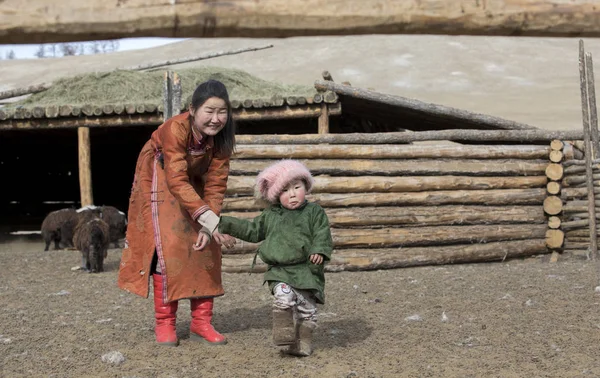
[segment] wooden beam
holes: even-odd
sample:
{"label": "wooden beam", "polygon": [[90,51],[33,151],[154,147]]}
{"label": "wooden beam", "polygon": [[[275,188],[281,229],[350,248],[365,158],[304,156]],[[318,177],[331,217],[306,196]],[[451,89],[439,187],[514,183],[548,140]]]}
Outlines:
{"label": "wooden beam", "polygon": [[91,162],[90,141],[89,128],[85,127],[80,127],[78,130],[78,145],[79,167],[79,175],[80,189],[81,205],[82,207],[86,206],[93,205],[92,179],[91,168]]}
{"label": "wooden beam", "polygon": [[[347,249],[334,250],[331,260],[325,267],[326,272],[375,270],[380,269],[389,269],[418,266],[458,263],[468,263],[490,261],[502,261],[512,258],[548,253],[544,239],[539,239],[468,244],[422,247]],[[222,271],[232,273],[263,272],[268,268],[259,258],[252,270],[252,263],[254,253],[249,254],[237,255],[223,254]]]}
{"label": "wooden beam", "polygon": [[[297,106],[287,106],[280,108],[247,109],[235,109],[233,112],[234,119],[237,121],[249,121],[272,120],[280,119],[303,118],[317,118],[321,116],[323,110],[322,109],[321,104],[309,104],[311,105]],[[341,104],[328,105],[328,114],[336,116],[341,115]]]}
{"label": "wooden beam", "polygon": [[12,98],[28,94],[41,92],[50,88],[52,86],[49,84],[43,83],[41,84],[35,85],[24,88],[20,88],[9,90],[4,91],[0,91],[0,100],[5,99]]}
{"label": "wooden beam", "polygon": [[462,0],[449,2],[445,0],[415,1],[310,0],[274,0],[266,1],[244,0],[216,0],[208,2],[204,0],[171,1],[167,0],[139,1],[114,1],[92,0],[77,2],[65,0],[29,0],[26,7],[22,7],[22,0],[5,0],[0,3],[0,44],[45,43],[139,37],[231,37],[274,38],[317,35],[388,34],[447,34],[527,36],[600,37],[600,11],[595,0],[582,0],[567,3],[563,0],[508,0],[482,1]]}
{"label": "wooden beam", "polygon": [[179,64],[209,59],[222,56],[239,54],[241,53],[261,50],[274,47],[270,44],[264,46],[245,48],[238,49],[234,50],[222,51],[215,53],[204,54],[182,58],[170,59],[163,61],[142,64],[134,66],[124,67],[118,69],[122,70],[149,70],[154,69],[160,67],[177,65]]}
{"label": "wooden beam", "polygon": [[[365,176],[343,177],[318,176],[312,189],[312,193],[359,193],[378,192],[382,193],[401,192],[414,192],[444,190],[473,190],[543,188],[548,180],[545,176],[523,176],[491,177],[446,175],[448,176]],[[250,195],[254,194],[255,176],[242,176],[230,175],[228,181],[227,194]]]}
{"label": "wooden beam", "polygon": [[442,144],[430,145],[425,148],[421,145],[329,145],[325,144],[309,145],[294,145],[290,144],[274,145],[246,145],[238,142],[234,159],[282,159],[286,158],[301,159],[395,159],[437,158],[454,159],[546,159],[550,151],[549,147],[537,145],[478,145]]}
{"label": "wooden beam", "polygon": [[475,130],[456,129],[452,130],[443,130],[416,132],[394,132],[365,134],[365,133],[331,134],[322,135],[312,134],[295,135],[291,134],[267,135],[236,135],[236,142],[240,144],[317,144],[321,143],[332,144],[389,144],[408,143],[420,141],[428,141],[445,140],[461,142],[516,142],[520,143],[547,142],[556,139],[583,140],[583,130],[555,131],[538,129],[534,130]]}
{"label": "wooden beam", "polygon": [[[470,225],[458,226],[452,225],[391,228],[381,228],[343,229],[335,228],[331,229],[334,248],[379,248],[420,246],[433,245],[440,246],[450,244],[477,243],[484,243],[507,240],[526,240],[546,237],[547,226],[543,224],[528,225],[518,224],[507,224],[503,225]],[[259,243],[238,242],[233,249],[223,250],[223,254],[237,254],[249,252],[257,249]]]}
{"label": "wooden beam", "polygon": [[[487,190],[459,190],[393,193],[345,193],[341,194],[333,193],[312,194],[308,196],[309,201],[314,201],[325,207],[382,206],[412,206],[423,205],[428,206],[461,204],[476,205],[536,205],[541,206],[546,196],[546,188],[534,188],[532,189],[509,189]],[[258,202],[252,197],[226,197],[223,206],[223,211],[232,211],[259,210],[265,206]]]}
{"label": "wooden beam", "polygon": [[39,119],[11,119],[0,123],[0,130],[16,130],[49,129],[58,129],[87,127],[112,127],[135,126],[156,126],[163,123],[162,115],[157,114],[133,114],[131,115],[91,117]]}
{"label": "wooden beam", "polygon": [[[443,159],[395,159],[391,160],[351,159],[300,159],[314,175],[324,174],[339,176],[353,176],[376,175],[386,176],[405,175],[431,175],[435,176],[444,175],[489,176],[536,176],[544,174],[547,165],[544,160],[498,159],[455,159],[451,160]],[[272,160],[260,160],[256,159],[240,160],[231,161],[230,175],[255,175],[276,161]]]}
{"label": "wooden beam", "polygon": [[[146,113],[138,114],[134,107],[129,114],[104,116],[74,117],[46,118],[11,118],[0,121],[0,130],[18,130],[70,128],[87,127],[115,127],[138,126],[156,126],[163,123],[163,119],[162,115],[154,113]],[[320,104],[291,107],[252,109],[233,109],[233,118],[237,121],[254,121],[283,119],[316,118],[321,114],[321,108]],[[333,106],[329,105],[329,115],[341,115],[341,108],[340,104],[334,104]]]}
{"label": "wooden beam", "polygon": [[389,94],[385,94],[369,90],[344,85],[324,80],[317,80],[315,83],[315,89],[322,91],[332,91],[340,95],[387,105],[409,109],[414,113],[426,114],[430,116],[439,116],[448,119],[453,119],[471,124],[481,124],[501,129],[535,129],[535,127],[525,124],[508,120],[502,118],[455,108],[424,102],[417,100]]}
{"label": "wooden beam", "polygon": [[[388,225],[402,226],[406,227],[425,226],[472,225],[493,224],[511,224],[521,223],[529,225],[546,223],[546,218],[542,206],[468,206],[460,205],[454,206],[450,206],[376,207],[329,208],[325,209],[331,227],[339,228],[346,227],[370,227]],[[251,219],[259,215],[258,211],[238,212],[225,212],[221,214],[246,219]]]}

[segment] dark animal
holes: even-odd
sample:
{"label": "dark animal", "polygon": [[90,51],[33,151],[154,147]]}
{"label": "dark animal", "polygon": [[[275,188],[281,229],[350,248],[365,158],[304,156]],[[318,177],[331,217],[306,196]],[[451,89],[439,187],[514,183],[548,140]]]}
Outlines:
{"label": "dark animal", "polygon": [[78,223],[85,219],[89,220],[95,217],[97,217],[101,218],[102,210],[102,209],[103,208],[91,205],[90,206],[86,206],[76,210],[78,215]]}
{"label": "dark animal", "polygon": [[108,224],[98,217],[94,216],[84,215],[83,218],[76,227],[73,240],[76,248],[82,253],[82,268],[91,273],[102,272],[104,260],[107,256],[109,241],[109,228]]}
{"label": "dark animal", "polygon": [[78,223],[78,213],[73,209],[61,209],[48,214],[42,223],[41,228],[41,232],[45,245],[44,251],[48,251],[51,242],[54,241],[55,247],[56,250],[60,249],[60,243],[68,247],[72,246],[72,238],[74,229]]}
{"label": "dark animal", "polygon": [[125,237],[127,226],[127,219],[125,214],[116,208],[112,206],[101,206],[101,219],[109,225],[110,232],[109,233],[109,241],[115,245],[115,247],[119,247],[119,240]]}

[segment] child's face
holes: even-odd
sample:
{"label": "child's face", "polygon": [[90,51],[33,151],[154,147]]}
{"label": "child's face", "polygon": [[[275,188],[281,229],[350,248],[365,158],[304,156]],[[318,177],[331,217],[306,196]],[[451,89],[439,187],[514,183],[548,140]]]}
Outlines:
{"label": "child's face", "polygon": [[304,182],[301,180],[295,180],[288,185],[280,195],[279,198],[280,202],[283,207],[291,210],[295,209],[299,207],[304,203],[306,194],[306,188]]}

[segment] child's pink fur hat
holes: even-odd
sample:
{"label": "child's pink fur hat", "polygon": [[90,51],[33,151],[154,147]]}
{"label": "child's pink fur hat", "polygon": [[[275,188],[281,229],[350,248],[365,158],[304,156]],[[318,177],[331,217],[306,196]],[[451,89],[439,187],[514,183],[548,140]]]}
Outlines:
{"label": "child's pink fur hat", "polygon": [[307,193],[310,191],[314,183],[314,180],[309,170],[301,163],[295,160],[286,159],[278,162],[266,168],[257,176],[255,190],[255,196],[274,204],[279,202],[279,196],[288,185],[295,180],[303,180],[305,184]]}

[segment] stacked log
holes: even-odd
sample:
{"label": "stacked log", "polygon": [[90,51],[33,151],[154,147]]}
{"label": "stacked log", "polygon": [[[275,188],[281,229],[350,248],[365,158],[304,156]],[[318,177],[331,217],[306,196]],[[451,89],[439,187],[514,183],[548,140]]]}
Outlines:
{"label": "stacked log", "polygon": [[[588,177],[586,174],[586,166],[585,153],[577,156],[579,158],[564,162],[565,170],[565,176],[562,181],[563,189],[561,193],[561,198],[564,204],[561,217],[561,228],[564,232],[565,241],[564,242],[563,251],[589,254],[590,242],[590,233],[589,229],[590,225],[588,189]],[[596,196],[600,194],[600,160],[596,159],[591,159],[592,167],[592,174],[593,192]],[[594,199],[595,215],[596,219],[600,219],[600,200]],[[576,150],[580,149],[585,151],[584,146],[580,144]]]}
{"label": "stacked log", "polygon": [[[571,173],[581,175],[572,181],[574,187],[570,192],[566,200],[572,202],[568,208],[576,210],[564,225],[566,229],[576,230],[582,228],[589,233],[587,237],[583,235],[569,235],[565,244],[565,249],[570,250],[584,252],[593,259],[597,259],[598,247],[597,216],[598,212],[596,200],[598,194],[600,194],[600,189],[596,183],[595,177],[598,173],[598,166],[600,154],[600,140],[598,128],[598,121],[596,105],[593,66],[591,54],[585,52],[583,40],[579,40],[579,64],[583,130],[583,140],[584,158],[582,162],[577,162],[567,169]],[[587,217],[583,216],[583,212],[579,212],[584,206],[587,211]],[[586,185],[582,188],[577,188],[583,184]],[[569,212],[565,212],[568,218]]]}
{"label": "stacked log", "polygon": [[[325,210],[330,220],[334,245],[332,261],[326,267],[327,271],[376,269],[457,262],[493,261],[548,252],[548,244],[555,234],[561,234],[562,190],[560,186],[564,161],[579,156],[571,144],[564,149],[563,143],[553,142],[557,148],[540,145],[507,144],[503,145],[464,145],[451,143],[421,144],[293,144],[283,141],[279,144],[261,145],[246,135],[232,161],[227,193],[222,214],[251,219],[258,215],[264,205],[252,197],[254,180],[258,172],[279,159],[288,158],[298,159],[310,168],[315,178],[315,187],[307,200],[319,203]],[[223,271],[228,272],[249,272],[258,245],[239,241],[234,249],[224,250]],[[267,268],[259,261],[253,269],[258,272]]]}
{"label": "stacked log", "polygon": [[563,148],[564,150],[564,143],[559,140],[553,140],[550,144],[550,151],[549,158],[550,162],[547,167],[545,172],[548,179],[546,187],[548,195],[544,201],[544,211],[548,216],[548,228],[546,232],[546,244],[548,248],[554,252],[558,252],[562,247],[564,242],[564,232],[561,228],[562,221],[558,216],[563,210],[563,203],[560,196],[562,188],[561,181],[565,170],[561,164],[564,158]]}

